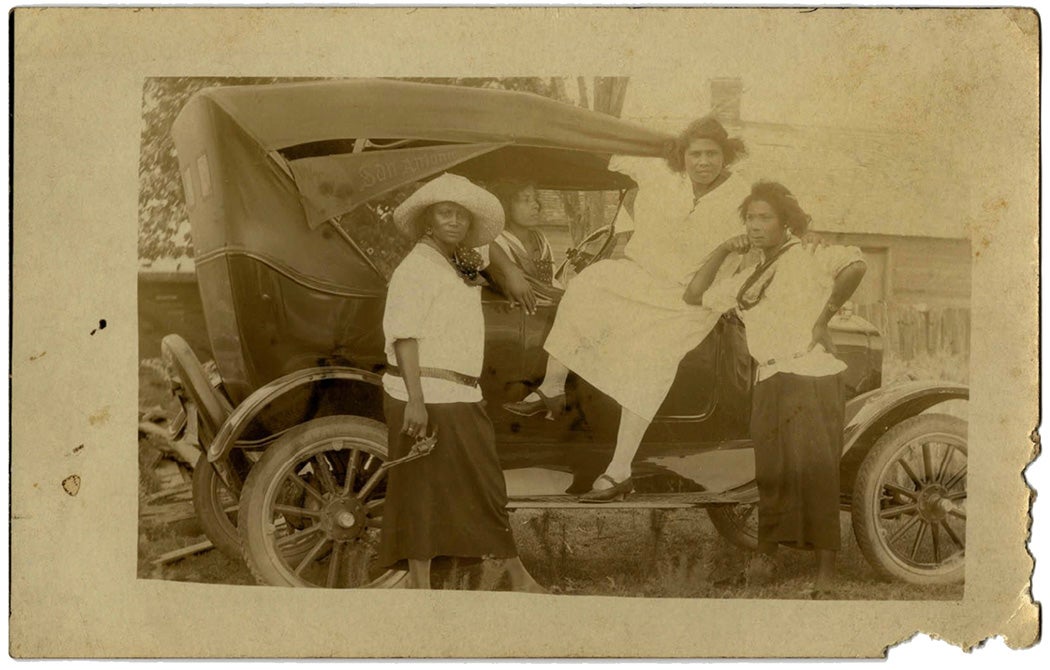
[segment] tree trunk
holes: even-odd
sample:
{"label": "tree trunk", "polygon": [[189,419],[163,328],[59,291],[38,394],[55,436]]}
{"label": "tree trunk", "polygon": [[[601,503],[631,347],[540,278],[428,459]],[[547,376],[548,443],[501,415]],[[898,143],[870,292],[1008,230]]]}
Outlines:
{"label": "tree trunk", "polygon": [[[629,77],[595,77],[592,84],[593,98],[593,111],[604,113],[618,118],[622,111]],[[599,192],[588,192],[582,198],[579,224],[572,230],[574,242],[578,242],[591,232],[608,223],[606,213],[606,194]],[[586,83],[582,77],[577,79],[581,94],[581,106],[586,106]]]}
{"label": "tree trunk", "polygon": [[587,86],[585,77],[580,76],[577,77],[577,81],[579,96],[579,106],[585,108],[590,109],[588,98]]}
{"label": "tree trunk", "polygon": [[596,77],[594,85],[594,110],[617,117],[621,116],[629,77]]}
{"label": "tree trunk", "polygon": [[[601,192],[590,192],[581,194],[576,192],[561,192],[561,198],[569,221],[571,237],[574,245],[578,244],[586,235],[607,223],[606,218],[606,201],[605,194]],[[578,106],[618,117],[622,113],[629,77],[595,77],[593,81],[593,108],[588,93],[588,85],[585,77],[576,77],[578,96]],[[565,78],[551,77],[551,94],[561,102],[569,102]]]}

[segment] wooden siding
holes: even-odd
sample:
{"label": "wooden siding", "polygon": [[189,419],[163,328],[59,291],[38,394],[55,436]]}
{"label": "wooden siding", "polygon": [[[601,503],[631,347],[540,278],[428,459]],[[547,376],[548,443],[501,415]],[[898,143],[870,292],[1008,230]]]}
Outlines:
{"label": "wooden siding", "polygon": [[971,252],[969,239],[894,236],[853,233],[828,233],[822,235],[829,243],[854,245],[861,248],[869,261],[869,273],[857,295],[857,304],[872,304],[877,302],[948,307],[969,307],[971,291]]}

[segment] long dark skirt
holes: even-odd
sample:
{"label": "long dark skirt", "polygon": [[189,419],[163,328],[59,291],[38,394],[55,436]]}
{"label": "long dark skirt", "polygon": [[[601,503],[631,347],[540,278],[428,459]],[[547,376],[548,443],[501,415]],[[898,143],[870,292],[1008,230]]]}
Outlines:
{"label": "long dark skirt", "polygon": [[758,538],[760,543],[784,544],[802,549],[838,550],[840,546],[839,494],[839,472],[844,426],[844,389],[841,375],[813,377],[779,373],[759,383],[754,387],[751,432],[755,445],[756,475],[759,492],[759,521]]}
{"label": "long dark skirt", "polygon": [[[385,566],[406,559],[427,560],[438,556],[511,558],[517,555],[506,508],[507,498],[505,482],[497,455],[492,424],[480,403],[426,404],[429,434],[438,429],[438,443],[429,455],[395,467],[389,472],[378,563]],[[389,432],[389,455],[392,460],[406,455],[414,441],[401,432],[406,403],[384,394],[384,410]]]}

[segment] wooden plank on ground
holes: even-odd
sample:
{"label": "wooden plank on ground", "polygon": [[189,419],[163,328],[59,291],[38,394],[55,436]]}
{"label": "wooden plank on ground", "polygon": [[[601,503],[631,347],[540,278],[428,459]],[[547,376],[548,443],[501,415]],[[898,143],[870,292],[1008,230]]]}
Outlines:
{"label": "wooden plank on ground", "polygon": [[193,555],[207,551],[215,547],[210,541],[206,540],[202,542],[165,553],[158,557],[151,562],[155,565],[162,565],[174,562]]}

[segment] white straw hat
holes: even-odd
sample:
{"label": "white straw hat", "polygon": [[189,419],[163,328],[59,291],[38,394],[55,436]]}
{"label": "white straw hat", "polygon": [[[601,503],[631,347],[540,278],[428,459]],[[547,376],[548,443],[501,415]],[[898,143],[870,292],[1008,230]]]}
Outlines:
{"label": "white straw hat", "polygon": [[463,246],[474,247],[484,246],[497,238],[504,226],[504,212],[502,204],[494,195],[461,176],[445,173],[422,186],[404,201],[394,210],[393,217],[398,228],[410,236],[418,235],[419,231],[416,227],[418,217],[431,205],[442,202],[455,202],[472,213],[472,223],[463,242]]}

